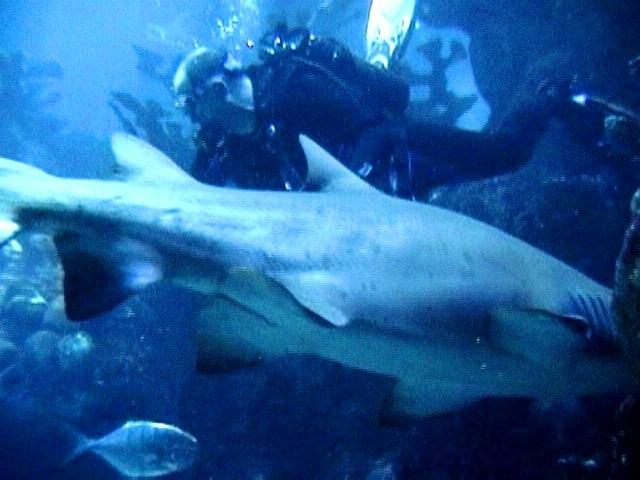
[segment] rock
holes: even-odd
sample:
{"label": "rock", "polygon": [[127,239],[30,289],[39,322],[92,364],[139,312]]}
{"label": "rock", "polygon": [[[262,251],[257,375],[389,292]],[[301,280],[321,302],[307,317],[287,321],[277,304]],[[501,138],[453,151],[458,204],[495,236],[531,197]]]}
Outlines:
{"label": "rock", "polygon": [[50,301],[43,316],[42,323],[43,328],[47,328],[55,331],[64,332],[71,332],[76,331],[79,327],[79,323],[70,320],[66,317],[64,299],[63,295],[60,295]]}
{"label": "rock", "polygon": [[47,307],[47,303],[37,290],[28,285],[15,285],[7,291],[5,303],[2,306],[2,325],[10,339],[19,343],[40,327],[44,313]]}
{"label": "rock", "polygon": [[57,354],[58,343],[61,337],[59,335],[47,330],[39,330],[32,335],[25,341],[24,348],[25,357],[29,360],[33,362],[38,366],[51,365],[51,366],[55,365],[55,358]]}
{"label": "rock", "polygon": [[634,196],[632,202],[632,220],[625,234],[623,245],[616,264],[613,299],[613,306],[616,316],[617,328],[625,351],[637,380],[640,380],[640,213],[637,209],[640,189]]}
{"label": "rock", "polygon": [[93,347],[93,341],[90,335],[85,332],[79,331],[75,333],[66,335],[58,341],[57,346],[58,359],[62,368],[65,369],[71,369],[81,364],[90,353]]}

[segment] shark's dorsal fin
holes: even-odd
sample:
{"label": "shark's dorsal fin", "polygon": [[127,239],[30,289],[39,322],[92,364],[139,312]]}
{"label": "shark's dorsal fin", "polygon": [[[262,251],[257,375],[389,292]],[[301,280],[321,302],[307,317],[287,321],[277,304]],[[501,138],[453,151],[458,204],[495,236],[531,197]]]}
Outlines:
{"label": "shark's dorsal fin", "polygon": [[363,191],[378,192],[373,187],[352,172],[318,144],[308,137],[304,135],[300,135],[299,139],[307,160],[308,166],[308,180],[311,185],[323,191],[337,191],[341,192],[350,191]]}
{"label": "shark's dorsal fin", "polygon": [[111,146],[118,165],[118,173],[123,180],[130,182],[175,184],[196,183],[194,179],[181,169],[166,155],[145,141],[129,134],[118,132],[111,137]]}

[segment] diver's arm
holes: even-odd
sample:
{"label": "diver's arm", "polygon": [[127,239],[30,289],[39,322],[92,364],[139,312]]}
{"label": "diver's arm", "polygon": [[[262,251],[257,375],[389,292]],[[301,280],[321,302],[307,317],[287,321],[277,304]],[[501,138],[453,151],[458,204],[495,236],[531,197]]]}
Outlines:
{"label": "diver's arm", "polygon": [[526,102],[506,115],[497,126],[478,132],[462,130],[451,127],[423,122],[409,121],[407,125],[407,133],[409,148],[414,154],[414,176],[416,184],[423,189],[447,183],[476,180],[512,172],[524,165],[528,160],[537,141],[546,130],[551,118],[562,115],[572,108],[568,101],[568,95],[560,94],[550,95],[546,90],[535,94]]}
{"label": "diver's arm", "polygon": [[408,147],[411,152],[413,161],[413,180],[417,193],[444,184],[475,180],[495,176],[515,170],[527,161],[521,147],[510,134],[468,131],[422,122],[410,122],[407,126]]}

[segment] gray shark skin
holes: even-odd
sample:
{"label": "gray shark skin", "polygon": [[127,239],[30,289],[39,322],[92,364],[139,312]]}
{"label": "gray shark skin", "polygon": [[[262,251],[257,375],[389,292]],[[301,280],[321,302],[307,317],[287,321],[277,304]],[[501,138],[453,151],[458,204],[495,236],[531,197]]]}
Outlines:
{"label": "gray shark skin", "polygon": [[441,208],[389,197],[373,189],[305,136],[300,138],[309,163],[309,179],[318,192],[267,192],[220,188],[198,183],[153,147],[134,137],[116,133],[111,141],[120,172],[111,180],[68,179],[55,177],[33,167],[6,159],[0,161],[0,212],[26,230],[39,230],[53,235],[65,269],[65,296],[68,315],[81,319],[111,307],[131,293],[161,278],[203,294],[204,306],[197,316],[200,369],[213,371],[226,370],[286,354],[309,354],[396,379],[396,389],[385,410],[392,416],[425,416],[458,408],[486,396],[528,396],[545,398],[624,391],[631,385],[630,375],[618,355],[597,354],[586,337],[614,340],[609,290],[545,253],[489,225]]}

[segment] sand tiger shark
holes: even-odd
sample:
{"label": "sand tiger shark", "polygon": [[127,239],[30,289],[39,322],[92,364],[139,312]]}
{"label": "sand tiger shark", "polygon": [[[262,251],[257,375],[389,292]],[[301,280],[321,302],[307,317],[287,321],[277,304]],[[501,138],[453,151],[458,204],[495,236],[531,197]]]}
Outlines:
{"label": "sand tiger shark", "polygon": [[252,364],[281,355],[308,354],[394,379],[396,388],[384,408],[389,415],[418,417],[453,410],[487,396],[525,396],[549,398],[625,390],[632,382],[619,356],[597,353],[593,339],[614,339],[609,289],[545,253],[489,225],[446,209],[390,197],[374,189],[307,137],[301,136],[313,192],[250,191],[199,184],[166,156],[138,138],[118,133],[111,138],[118,171],[111,180],[57,178],[29,165],[5,159],[0,160],[0,213],[22,230],[44,232],[53,236],[64,270],[65,307],[70,319],[86,319],[109,309],[148,284],[164,279],[203,295],[203,307],[196,313],[199,368],[214,372]]}

